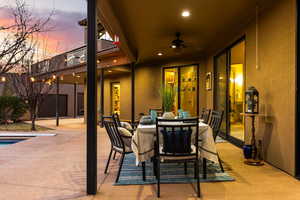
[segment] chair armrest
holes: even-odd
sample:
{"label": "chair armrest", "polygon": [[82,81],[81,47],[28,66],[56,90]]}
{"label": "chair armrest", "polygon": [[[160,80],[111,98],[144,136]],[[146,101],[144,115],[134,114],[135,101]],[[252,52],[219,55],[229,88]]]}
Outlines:
{"label": "chair armrest", "polygon": [[123,138],[128,139],[132,139],[132,136],[130,136],[120,135],[122,139]]}

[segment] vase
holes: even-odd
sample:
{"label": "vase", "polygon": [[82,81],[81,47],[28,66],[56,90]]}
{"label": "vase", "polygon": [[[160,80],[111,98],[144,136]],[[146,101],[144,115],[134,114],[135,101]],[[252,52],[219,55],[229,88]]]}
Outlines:
{"label": "vase", "polygon": [[243,148],[244,158],[247,159],[251,159],[252,157],[253,146],[251,145],[244,145]]}
{"label": "vase", "polygon": [[164,119],[175,119],[175,116],[173,112],[164,112],[163,116],[161,117]]}

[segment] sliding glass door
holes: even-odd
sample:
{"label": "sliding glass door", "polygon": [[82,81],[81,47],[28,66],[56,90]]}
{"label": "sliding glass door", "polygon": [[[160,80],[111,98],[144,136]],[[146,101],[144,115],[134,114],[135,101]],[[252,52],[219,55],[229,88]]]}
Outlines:
{"label": "sliding glass door", "polygon": [[224,117],[223,122],[221,128],[222,133],[226,135],[226,137],[233,140],[240,144],[244,143],[244,118],[240,114],[244,112],[243,110],[244,106],[244,94],[245,90],[244,79],[245,57],[245,41],[243,40],[237,43],[224,51],[222,53],[215,57],[214,63],[215,65],[215,77],[214,106],[216,110],[224,110]]}
{"label": "sliding glass door", "polygon": [[214,77],[215,82],[214,107],[215,110],[224,111],[224,114],[222,123],[221,128],[221,132],[225,134],[228,130],[227,129],[227,115],[228,117],[227,110],[227,80],[228,82],[227,73],[227,54],[226,52],[221,54],[215,58],[215,79]]}
{"label": "sliding glass door", "polygon": [[198,65],[190,65],[186,66],[174,67],[163,68],[164,80],[164,87],[169,87],[176,88],[177,92],[173,108],[173,112],[177,113],[178,109],[181,109],[189,112],[191,116],[197,116],[199,112],[199,88],[198,90],[199,84],[199,78]]}

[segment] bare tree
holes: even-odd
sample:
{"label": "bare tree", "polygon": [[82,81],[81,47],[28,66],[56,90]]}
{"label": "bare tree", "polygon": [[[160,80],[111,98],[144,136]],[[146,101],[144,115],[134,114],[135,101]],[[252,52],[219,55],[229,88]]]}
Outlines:
{"label": "bare tree", "polygon": [[5,73],[10,71],[20,63],[27,55],[32,49],[31,42],[37,33],[38,34],[50,30],[49,22],[51,17],[53,13],[50,13],[48,17],[44,18],[40,18],[33,15],[26,5],[25,0],[16,0],[16,8],[12,9],[12,13],[14,21],[12,25],[0,26],[0,32],[6,32],[5,36],[0,42],[0,76]]}
{"label": "bare tree", "polygon": [[29,51],[27,55],[21,60],[19,65],[20,73],[14,73],[9,75],[8,82],[10,83],[11,87],[16,94],[23,99],[28,106],[30,114],[32,125],[31,130],[36,130],[35,123],[37,116],[38,109],[53,87],[55,80],[56,82],[56,77],[51,77],[40,79],[38,75],[43,73],[49,69],[56,68],[61,65],[64,60],[60,59],[55,59],[55,57],[50,60],[45,60],[41,62],[36,62],[36,58],[37,51],[33,49]]}

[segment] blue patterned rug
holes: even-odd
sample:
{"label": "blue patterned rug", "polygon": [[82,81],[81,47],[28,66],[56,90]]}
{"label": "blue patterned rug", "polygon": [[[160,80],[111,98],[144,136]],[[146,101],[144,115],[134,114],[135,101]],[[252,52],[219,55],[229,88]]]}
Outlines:
{"label": "blue patterned rug", "polygon": [[[156,179],[153,173],[153,164],[150,162],[146,162],[146,181],[142,181],[142,166],[135,166],[135,157],[133,153],[125,156],[124,162],[121,170],[120,177],[118,182],[113,185],[138,185],[153,184],[157,184]],[[161,163],[161,183],[189,183],[196,182],[196,179],[194,179],[194,167],[193,163],[188,163],[188,172],[186,176],[184,173],[184,163]],[[200,163],[200,182],[217,182],[234,181],[234,179],[226,173],[222,173],[220,167],[212,162],[207,161],[207,178],[203,179],[202,169],[202,165]]]}

